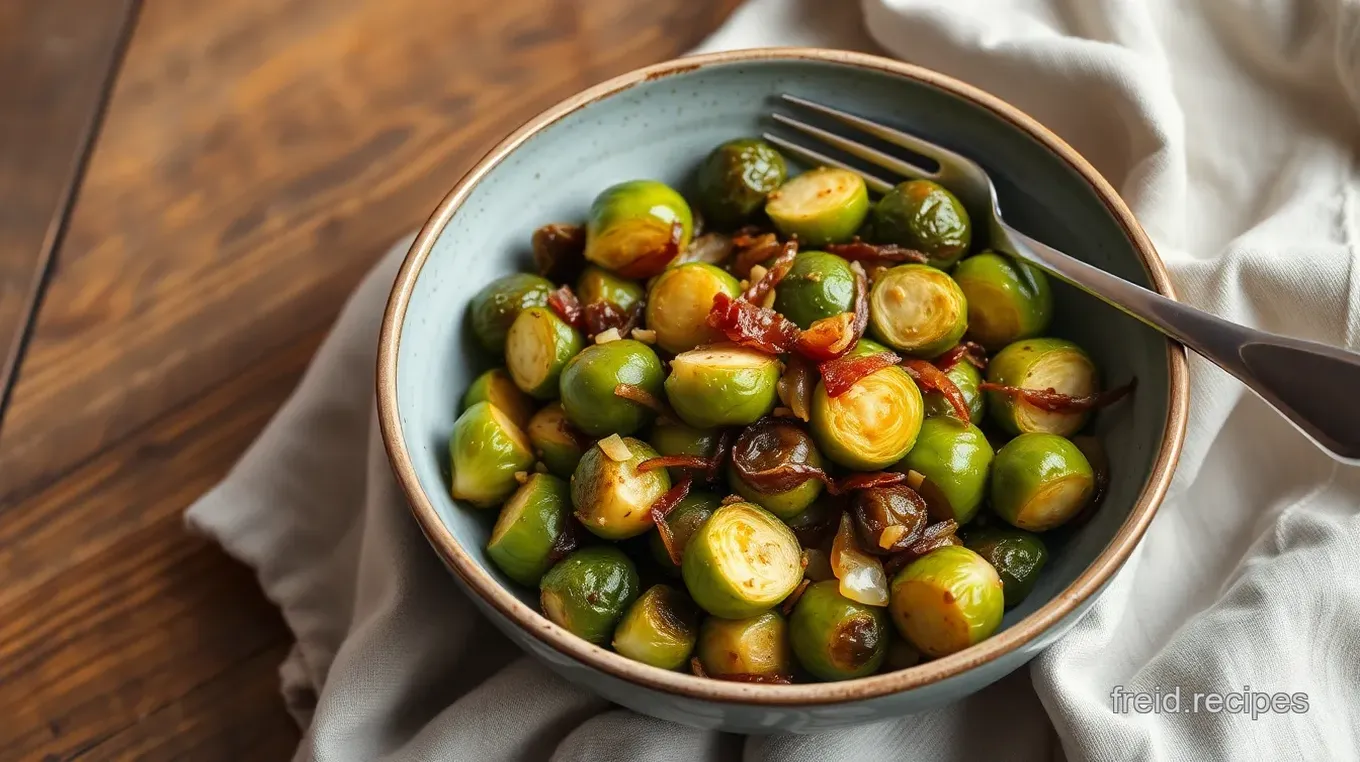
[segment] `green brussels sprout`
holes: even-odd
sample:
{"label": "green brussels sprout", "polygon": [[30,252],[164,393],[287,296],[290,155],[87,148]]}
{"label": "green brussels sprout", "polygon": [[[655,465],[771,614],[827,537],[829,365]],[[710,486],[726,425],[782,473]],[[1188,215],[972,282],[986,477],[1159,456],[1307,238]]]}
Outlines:
{"label": "green brussels sprout", "polygon": [[785,159],[771,144],[759,139],[744,138],[727,141],[714,149],[699,168],[697,179],[697,205],[706,220],[721,227],[734,228],[752,220],[761,210],[768,194],[780,187],[786,179],[787,169]]}
{"label": "green brussels sprout", "polygon": [[925,477],[925,482],[916,488],[931,506],[934,520],[954,519],[960,525],[968,523],[975,516],[985,496],[989,470],[995,453],[983,432],[970,423],[948,416],[927,417],[923,422],[914,447],[892,470],[904,472],[914,471]]}
{"label": "green brussels sprout", "polygon": [[808,329],[815,321],[854,311],[855,276],[848,262],[839,256],[821,251],[803,251],[798,254],[791,268],[777,286],[774,309],[783,315],[802,329]]}
{"label": "green brussels sprout", "polygon": [[[982,372],[975,366],[965,361],[960,361],[951,366],[945,373],[954,383],[962,395],[969,411],[971,422],[982,422],[986,411],[986,396],[980,388],[982,381]],[[956,414],[953,407],[942,392],[926,390],[923,394],[926,416],[946,415],[951,416]]]}
{"label": "green brussels sprout", "polygon": [[923,500],[907,485],[889,485],[854,491],[851,503],[851,518],[863,550],[876,555],[888,555],[907,550],[922,537],[922,533],[929,522],[929,512]]}
{"label": "green brussels sprout", "polygon": [[921,661],[922,655],[914,646],[899,635],[895,634],[890,636],[881,672],[891,672],[906,669],[916,665]]}
{"label": "green brussels sprout", "polygon": [[822,680],[843,680],[866,676],[877,671],[886,656],[889,633],[888,617],[882,609],[859,603],[840,595],[836,579],[810,584],[798,599],[789,621],[790,645],[797,660],[809,673]]}
{"label": "green brussels sprout", "polygon": [[536,586],[549,567],[552,548],[570,520],[571,504],[568,484],[560,478],[536,472],[515,492],[502,508],[487,545],[487,554],[494,564],[511,579],[522,584]]}
{"label": "green brussels sprout", "polygon": [[892,268],[876,278],[869,295],[870,328],[877,339],[903,352],[925,358],[932,358],[957,344],[966,331],[968,308],[964,294],[949,275],[931,266],[918,264],[907,264]]}
{"label": "green brussels sprout", "polygon": [[778,404],[777,386],[781,372],[780,363],[772,356],[733,344],[721,344],[694,349],[676,356],[671,363],[671,371],[664,384],[667,397],[675,411],[685,423],[698,428],[711,428],[749,424],[768,414]]}
{"label": "green brussels sprout", "polygon": [[[689,243],[693,230],[693,218],[689,206],[681,195],[665,184],[651,180],[635,180],[614,185],[603,191],[593,202],[589,212],[585,256],[588,261],[627,278],[646,278],[660,273]],[[681,233],[677,241],[673,228],[678,222]]]}
{"label": "green brussels sprout", "polygon": [[[1031,338],[1007,346],[993,357],[988,365],[987,380],[992,383],[1013,387],[1042,390],[1051,389],[1063,394],[1078,397],[1094,394],[1099,390],[1098,374],[1095,365],[1087,353],[1072,342],[1055,338]],[[1002,392],[990,391],[988,395],[988,408],[993,419],[1001,429],[1012,434],[1039,432],[1070,436],[1082,429],[1090,414],[1086,411],[1050,412]]]}
{"label": "green brussels sprout", "polygon": [[803,245],[811,247],[850,241],[870,211],[867,188],[862,177],[854,172],[834,167],[820,167],[792,178],[768,196],[765,210],[777,230],[785,237],[797,237]]}
{"label": "green brussels sprout", "polygon": [[699,611],[683,593],[667,585],[659,584],[651,587],[632,604],[615,630],[612,644],[615,651],[628,658],[663,669],[675,670],[687,665],[697,642],[699,623]]}
{"label": "green brussels sprout", "polygon": [[806,510],[822,492],[823,483],[814,478],[779,477],[759,483],[748,481],[742,475],[768,473],[785,467],[804,465],[822,469],[823,461],[811,438],[803,428],[787,420],[765,418],[744,429],[733,446],[728,472],[729,484],[736,493],[785,520],[791,519]]}
{"label": "green brussels sprout", "polygon": [[964,539],[965,546],[975,551],[990,563],[997,571],[1003,583],[1005,604],[1008,609],[1019,605],[1030,593],[1047,561],[1048,551],[1042,539],[1037,535],[1022,530],[994,527],[970,530]]}
{"label": "green brussels sprout", "polygon": [[700,345],[722,341],[722,334],[708,325],[707,320],[715,295],[721,293],[735,298],[740,290],[739,282],[729,273],[710,264],[694,262],[670,268],[654,279],[649,290],[644,323],[655,333],[657,346],[673,354],[679,354]]}
{"label": "green brussels sprout", "polygon": [[1095,481],[1092,467],[1080,449],[1070,441],[1058,435],[1034,432],[1018,435],[999,450],[993,464],[990,494],[992,507],[1001,518],[1018,528],[1035,532],[1047,531],[1067,522],[1089,503],[1094,493]]}
{"label": "green brussels sprout", "polygon": [[584,340],[579,332],[546,307],[531,307],[522,311],[512,325],[506,339],[506,360],[510,375],[520,389],[538,399],[554,399],[559,393],[559,382],[561,374],[568,361],[584,348]]}
{"label": "green brussels sprout", "polygon": [[551,402],[532,416],[526,432],[536,455],[552,474],[564,479],[570,479],[582,456],[591,443],[572,426],[559,402]]}
{"label": "green brussels sprout", "polygon": [[779,603],[795,589],[802,576],[799,545],[791,530],[777,518],[758,506],[748,503],[732,503],[718,508],[690,539],[683,554],[682,575],[690,595],[701,608],[714,616],[736,619],[753,616]]}
{"label": "green brussels sprout", "polygon": [[581,304],[610,302],[622,310],[627,311],[642,300],[645,294],[644,288],[637,282],[623,278],[594,265],[588,265],[578,278],[575,292]]}
{"label": "green brussels sprout", "polygon": [[615,390],[621,384],[633,385],[660,399],[663,393],[664,370],[655,352],[645,344],[631,339],[624,339],[588,346],[569,361],[560,376],[559,389],[563,407],[570,421],[583,432],[599,438],[614,433],[626,435],[636,432],[651,420],[654,411],[637,402],[617,396]]}
{"label": "green brussels sprout", "polygon": [[829,541],[838,527],[838,521],[842,508],[838,499],[824,493],[805,509],[794,516],[784,519],[794,533],[803,548],[818,548]]}
{"label": "green brussels sprout", "polygon": [[[665,468],[639,472],[637,465],[658,455],[646,442],[629,437],[620,439],[630,456],[625,460],[617,460],[610,454],[608,442],[595,443],[582,457],[570,481],[572,502],[578,519],[589,531],[605,539],[620,540],[642,534],[653,526],[649,511],[653,503],[670,489],[671,481]],[[616,447],[621,441],[614,441]]]}
{"label": "green brussels sprout", "polygon": [[967,648],[991,636],[1000,627],[1004,606],[1003,584],[996,571],[982,556],[964,547],[955,545],[939,548],[913,561],[901,570],[892,581],[889,609],[898,632],[922,653],[932,657],[942,657]]}
{"label": "green brussels sprout", "polygon": [[[720,432],[713,429],[698,429],[679,422],[667,420],[659,420],[652,426],[648,441],[662,456],[690,456],[710,459],[715,453],[719,444]],[[671,468],[670,472],[673,480],[680,478],[687,470],[682,468]]]}
{"label": "green brussels sprout", "polygon": [[885,194],[873,208],[870,218],[874,237],[879,243],[894,244],[920,251],[928,256],[930,265],[946,270],[967,252],[972,240],[972,225],[967,211],[957,197],[937,183],[927,180],[910,180],[900,184]]}
{"label": "green brussels sprout", "polygon": [[866,471],[880,470],[900,460],[915,443],[923,418],[923,401],[919,389],[906,371],[896,366],[889,366],[860,379],[849,390],[834,398],[828,396],[824,382],[818,382],[813,395],[811,410],[811,430],[820,451],[836,463],[850,469]]}
{"label": "green brussels sprout", "polygon": [[996,351],[1013,342],[1042,335],[1048,328],[1052,311],[1052,296],[1047,277],[1043,272],[1028,264],[990,251],[986,251],[960,261],[951,274],[966,296],[968,307],[968,336],[991,351]]}
{"label": "green brussels sprout", "polygon": [[508,372],[503,368],[494,368],[479,375],[467,390],[462,399],[460,412],[465,411],[476,403],[486,401],[490,402],[522,429],[526,427],[534,411],[534,404],[531,398],[518,388]]}
{"label": "green brussels sprout", "polygon": [[730,619],[709,616],[701,623],[696,652],[706,674],[714,678],[747,677],[787,677],[793,673],[793,661],[789,646],[787,621],[777,611],[767,611],[749,617]]}
{"label": "green brussels sprout", "polygon": [[506,337],[511,325],[523,309],[534,306],[545,306],[549,295],[554,289],[554,285],[545,278],[525,273],[516,273],[496,279],[481,289],[471,300],[469,306],[469,319],[473,333],[483,348],[499,358],[504,352]]}
{"label": "green brussels sprout", "polygon": [[540,603],[544,614],[549,620],[581,638],[597,645],[605,645],[628,608],[638,596],[640,585],[638,574],[631,560],[619,548],[609,545],[585,547],[568,555],[549,570],[540,581]]}
{"label": "green brussels sprout", "polygon": [[[693,535],[721,504],[721,497],[710,492],[700,491],[692,491],[675,506],[665,517],[665,521],[671,533],[673,543],[682,552]],[[680,577],[681,567],[672,561],[662,540],[659,532],[652,532],[649,536],[650,549],[653,557],[662,569],[673,576]]]}
{"label": "green brussels sprout", "polygon": [[519,485],[514,473],[532,469],[534,458],[529,440],[510,418],[489,402],[483,401],[473,405],[454,422],[450,440],[452,496],[480,508],[498,505],[515,491]]}

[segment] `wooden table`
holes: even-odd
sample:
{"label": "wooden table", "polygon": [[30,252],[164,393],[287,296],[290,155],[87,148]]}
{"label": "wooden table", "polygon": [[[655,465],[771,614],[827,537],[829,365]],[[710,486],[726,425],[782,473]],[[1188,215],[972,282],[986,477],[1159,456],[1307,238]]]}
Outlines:
{"label": "wooden table", "polygon": [[0,759],[277,759],[289,756],[299,736],[278,695],[277,667],[289,647],[289,634],[248,571],[182,528],[182,510],[220,479],[292,389],[348,292],[386,247],[421,222],[464,170],[502,135],[552,102],[609,76],[684,52],[720,23],[738,0],[222,0],[8,0],[0,5],[0,388],[5,391],[0,421]]}

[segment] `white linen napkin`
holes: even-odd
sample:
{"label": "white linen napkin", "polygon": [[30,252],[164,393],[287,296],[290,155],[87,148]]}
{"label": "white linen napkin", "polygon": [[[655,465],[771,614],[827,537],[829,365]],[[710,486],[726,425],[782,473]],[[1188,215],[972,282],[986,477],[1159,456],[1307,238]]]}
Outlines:
{"label": "white linen napkin", "polygon": [[[372,373],[382,306],[409,240],[393,248],[357,291],[293,396],[226,480],[188,511],[188,524],[252,567],[298,639],[281,671],[288,705],[306,732],[297,758],[329,760],[518,759],[592,760],[1083,759],[1360,759],[1360,470],[1336,466],[1254,396],[1198,358],[1192,358],[1192,414],[1178,476],[1147,537],[1088,617],[1025,670],[958,704],[915,716],[817,736],[734,737],[677,726],[624,711],[569,685],[510,646],[461,594],[415,527],[390,473],[376,427]],[[1184,300],[1244,324],[1360,349],[1360,231],[1355,150],[1360,141],[1360,5],[1352,0],[1152,0],[862,0],[750,0],[700,50],[814,44],[880,52],[941,71],[1000,95],[1067,139],[1119,189],[1156,243]],[[1179,694],[1180,712],[1116,711],[1115,689]],[[1289,694],[1287,711],[1261,705],[1243,691]]]}

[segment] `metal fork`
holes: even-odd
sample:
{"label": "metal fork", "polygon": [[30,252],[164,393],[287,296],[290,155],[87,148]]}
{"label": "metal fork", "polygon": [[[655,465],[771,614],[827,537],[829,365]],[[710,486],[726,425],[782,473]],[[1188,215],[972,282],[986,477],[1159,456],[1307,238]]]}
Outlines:
{"label": "metal fork", "polygon": [[[1360,354],[1318,343],[1273,334],[1241,326],[1147,290],[1061,252],[1013,228],[1002,219],[995,189],[987,173],[973,160],[921,138],[793,95],[782,95],[784,100],[937,162],[935,171],[782,114],[773,114],[774,120],[864,161],[908,178],[934,180],[955,193],[973,215],[985,209],[990,247],[1027,262],[1117,308],[1197,352],[1233,376],[1274,407],[1312,441],[1339,462],[1360,466]],[[895,185],[837,159],[768,132],[765,139],[813,165],[837,166],[861,174],[870,189],[883,194]]]}

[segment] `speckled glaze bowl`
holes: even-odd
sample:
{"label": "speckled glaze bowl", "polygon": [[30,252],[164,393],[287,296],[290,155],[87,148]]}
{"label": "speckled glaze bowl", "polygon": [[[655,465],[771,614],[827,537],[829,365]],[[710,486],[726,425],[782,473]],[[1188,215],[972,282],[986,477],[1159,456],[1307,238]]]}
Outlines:
{"label": "speckled glaze bowl", "polygon": [[579,639],[538,614],[537,591],[512,584],[490,563],[483,549],[495,516],[454,502],[446,479],[447,441],[460,395],[486,362],[463,330],[466,302],[484,283],[504,273],[530,269],[528,246],[531,230],[546,222],[581,220],[598,191],[623,179],[656,178],[683,188],[702,156],[723,140],[767,131],[778,93],[793,93],[910,130],[974,157],[993,175],[1007,219],[1027,233],[1115,274],[1171,296],[1169,281],[1154,249],[1112,187],[1070,147],[1027,116],[993,96],[931,71],[874,56],[814,49],[764,49],[692,57],[651,66],[600,84],[543,112],[500,143],[466,175],[436,209],[404,260],[387,308],[381,334],[377,376],[381,427],[394,471],[426,536],[471,598],[509,637],[568,679],[636,711],[687,724],[736,732],[810,732],[904,715],[973,693],[1018,668],[1066,632],[1086,612],[1140,540],[1168,486],[1184,435],[1188,393],[1184,352],[1140,323],[1065,286],[1057,285],[1055,332],[1090,349],[1108,380],[1139,379],[1133,400],[1102,414],[1096,424],[1113,462],[1111,487],[1099,512],[1056,552],[1025,604],[1008,612],[997,635],[964,651],[899,672],[835,683],[774,685],[723,682],[645,666]]}

